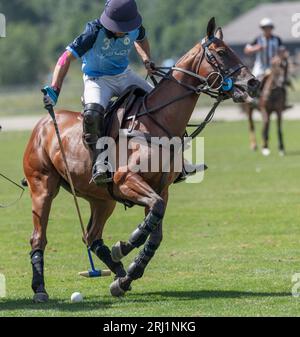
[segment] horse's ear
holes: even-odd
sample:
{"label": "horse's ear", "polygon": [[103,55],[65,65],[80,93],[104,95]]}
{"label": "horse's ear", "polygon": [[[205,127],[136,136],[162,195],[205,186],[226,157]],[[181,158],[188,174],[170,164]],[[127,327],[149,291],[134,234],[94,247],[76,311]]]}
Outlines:
{"label": "horse's ear", "polygon": [[215,37],[218,38],[218,39],[223,41],[224,37],[222,28],[220,27],[218,27],[215,34]]}
{"label": "horse's ear", "polygon": [[216,24],[215,19],[213,16],[209,21],[207,27],[207,37],[210,38],[214,37],[214,35],[216,28]]}

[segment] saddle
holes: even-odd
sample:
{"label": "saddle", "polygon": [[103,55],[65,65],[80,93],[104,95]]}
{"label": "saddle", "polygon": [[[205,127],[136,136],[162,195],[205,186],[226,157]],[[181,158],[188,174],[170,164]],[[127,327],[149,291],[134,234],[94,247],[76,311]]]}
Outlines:
{"label": "saddle", "polygon": [[[115,100],[110,102],[105,114],[105,136],[109,136],[113,138],[117,138],[115,132],[119,132],[119,129],[121,129],[125,118],[129,113],[134,104],[138,101],[142,102],[142,100],[147,93],[144,89],[134,85],[129,87],[120,97]],[[140,106],[140,104],[137,104],[136,111],[133,111],[133,113],[137,113]],[[114,124],[118,124],[118,126]],[[115,128],[112,127],[115,126]]]}

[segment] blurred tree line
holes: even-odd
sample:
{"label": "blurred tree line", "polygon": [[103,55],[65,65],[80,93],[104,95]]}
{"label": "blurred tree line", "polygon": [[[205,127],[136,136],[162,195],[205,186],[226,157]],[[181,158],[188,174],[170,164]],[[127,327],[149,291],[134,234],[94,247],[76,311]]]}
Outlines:
{"label": "blurred tree line", "polygon": [[[0,85],[6,85],[32,83],[36,82],[42,76],[52,68],[61,52],[84,29],[86,22],[100,16],[106,0],[0,0],[0,13],[5,14],[7,21],[7,38],[0,39]],[[173,0],[136,0],[144,19],[144,24],[151,42],[153,58],[158,62],[171,57],[177,58],[204,36],[208,19],[212,16],[216,17],[219,25],[227,24],[232,19],[262,2],[277,2],[269,0],[226,0],[222,1],[202,0],[187,0],[183,1]],[[133,55],[133,61],[137,62],[137,57]]]}

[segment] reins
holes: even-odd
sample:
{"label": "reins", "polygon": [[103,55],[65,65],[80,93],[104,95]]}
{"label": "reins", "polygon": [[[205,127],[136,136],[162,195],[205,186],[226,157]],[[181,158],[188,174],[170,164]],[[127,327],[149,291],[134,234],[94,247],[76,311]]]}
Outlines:
{"label": "reins", "polygon": [[[146,104],[147,95],[143,101],[143,108],[144,112],[141,112],[138,116],[148,115],[151,119],[153,121],[159,126],[170,136],[169,132],[158,122],[153,118],[152,114],[162,109],[195,93],[199,95],[202,93],[208,94],[211,97],[216,99],[216,101],[211,109],[202,123],[198,124],[188,124],[188,127],[196,127],[197,129],[190,135],[187,137],[194,139],[201,133],[212,120],[217,109],[221,102],[225,100],[226,96],[220,93],[216,96],[216,93],[211,90],[211,89],[203,87],[203,89],[199,90],[199,87],[195,88],[189,86],[189,91],[183,95],[179,96],[164,104],[154,108],[147,109]],[[156,76],[160,77],[163,79],[167,79],[175,81],[183,86],[185,86],[184,84],[170,76],[172,71],[180,71],[189,75],[197,78],[206,82],[205,78],[186,70],[176,67],[157,67],[154,72]],[[165,72],[166,68],[170,71]]]}

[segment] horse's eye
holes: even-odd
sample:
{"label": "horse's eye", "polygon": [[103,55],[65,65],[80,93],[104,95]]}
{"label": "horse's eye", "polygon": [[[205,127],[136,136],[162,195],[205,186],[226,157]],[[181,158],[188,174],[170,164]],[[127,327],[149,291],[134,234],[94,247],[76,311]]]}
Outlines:
{"label": "horse's eye", "polygon": [[217,52],[220,57],[224,57],[226,54],[227,53],[223,50],[220,50]]}

